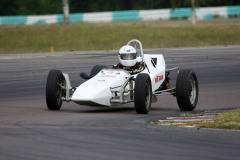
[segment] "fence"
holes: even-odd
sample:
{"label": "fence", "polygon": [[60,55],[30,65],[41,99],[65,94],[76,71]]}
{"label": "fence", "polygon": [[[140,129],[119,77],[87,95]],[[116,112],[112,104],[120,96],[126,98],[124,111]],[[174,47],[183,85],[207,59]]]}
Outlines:
{"label": "fence", "polygon": [[[178,8],[176,9],[164,9],[142,10],[119,11],[107,12],[81,13],[73,13],[69,15],[69,19],[70,23],[83,22],[111,22],[134,21],[145,21],[158,20],[181,19],[191,19],[191,8]],[[0,16],[0,25],[8,25],[29,24],[44,24],[63,23],[63,14],[57,14],[55,15],[48,15],[26,16]],[[196,16],[197,20],[209,20],[215,17],[222,17],[227,18],[236,17],[240,17],[240,6],[226,6],[222,7],[212,7],[196,8]]]}

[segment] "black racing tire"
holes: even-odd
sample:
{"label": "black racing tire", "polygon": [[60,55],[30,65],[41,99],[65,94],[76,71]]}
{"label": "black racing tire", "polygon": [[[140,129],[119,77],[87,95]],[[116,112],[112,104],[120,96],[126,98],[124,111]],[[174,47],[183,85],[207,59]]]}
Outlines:
{"label": "black racing tire", "polygon": [[48,75],[46,85],[46,103],[49,110],[60,110],[60,109],[62,105],[63,100],[62,99],[64,92],[61,85],[66,85],[66,83],[62,73],[60,70],[51,70]]}
{"label": "black racing tire", "polygon": [[198,100],[198,81],[195,72],[190,69],[183,69],[185,70],[180,70],[180,71],[177,78],[176,87],[176,97],[178,105],[180,109],[186,111],[190,111],[194,110],[197,104]]}
{"label": "black racing tire", "polygon": [[148,74],[142,73],[143,74],[138,74],[135,80],[134,95],[134,101],[135,109],[138,114],[147,114],[149,111],[151,107],[152,95],[152,89],[151,82],[150,78]]}
{"label": "black racing tire", "polygon": [[90,77],[93,77],[99,73],[103,68],[109,68],[107,66],[99,65],[95,65],[92,69],[90,73]]}

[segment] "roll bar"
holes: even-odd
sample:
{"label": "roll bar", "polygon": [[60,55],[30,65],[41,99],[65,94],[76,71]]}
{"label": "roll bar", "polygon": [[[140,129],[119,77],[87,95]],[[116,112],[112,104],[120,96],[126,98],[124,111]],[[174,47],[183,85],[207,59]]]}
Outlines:
{"label": "roll bar", "polygon": [[129,45],[132,43],[134,43],[134,47],[137,51],[137,42],[139,45],[142,59],[142,62],[145,62],[143,50],[142,45],[140,41],[136,39],[133,39],[131,40],[126,44]]}

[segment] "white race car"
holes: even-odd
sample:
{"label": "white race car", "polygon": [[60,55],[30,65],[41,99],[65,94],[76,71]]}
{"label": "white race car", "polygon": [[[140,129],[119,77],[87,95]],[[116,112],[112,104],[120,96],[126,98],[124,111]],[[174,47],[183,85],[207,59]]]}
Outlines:
{"label": "white race car", "polygon": [[[157,101],[157,96],[169,94],[176,97],[178,105],[181,110],[192,111],[196,107],[198,99],[198,82],[196,74],[190,69],[179,70],[179,68],[166,69],[166,67],[163,55],[159,54],[144,54],[141,42],[139,40],[133,39],[127,43],[127,47],[134,43],[135,50],[139,45],[140,51],[137,57],[137,61],[144,65],[141,72],[135,73],[129,73],[129,71],[114,66],[113,68],[109,69],[105,66],[98,65],[94,66],[90,74],[82,73],[79,75],[83,78],[88,80],[76,87],[72,87],[70,81],[68,74],[58,70],[51,70],[48,75],[46,86],[46,102],[49,110],[58,110],[61,108],[63,100],[67,102],[72,101],[78,104],[83,105],[106,106],[111,107],[117,104],[122,104],[134,102],[135,109],[138,114],[147,114],[151,107],[151,103]],[[175,86],[171,84],[169,76],[172,71],[176,71],[177,75]]]}

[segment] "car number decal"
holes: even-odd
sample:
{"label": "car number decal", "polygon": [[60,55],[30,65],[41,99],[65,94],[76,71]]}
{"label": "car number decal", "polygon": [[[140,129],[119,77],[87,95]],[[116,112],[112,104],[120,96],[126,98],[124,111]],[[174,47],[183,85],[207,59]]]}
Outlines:
{"label": "car number decal", "polygon": [[159,82],[159,81],[163,80],[163,75],[159,76],[158,75],[155,79],[155,83]]}

